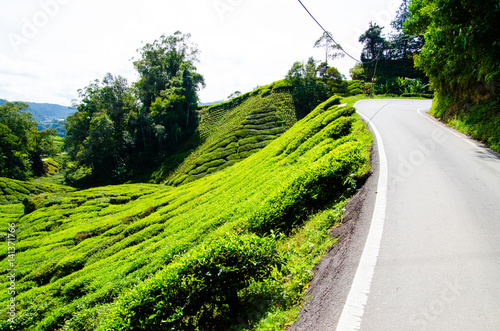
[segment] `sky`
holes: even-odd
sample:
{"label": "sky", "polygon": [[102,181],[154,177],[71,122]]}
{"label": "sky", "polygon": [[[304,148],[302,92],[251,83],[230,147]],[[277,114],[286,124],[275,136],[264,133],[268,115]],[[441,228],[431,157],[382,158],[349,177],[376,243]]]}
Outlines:
{"label": "sky", "polygon": [[[324,60],[324,51],[313,47],[316,40],[322,35],[322,31],[310,17],[297,0],[144,0],[138,1],[120,0],[0,0],[0,100],[53,103],[69,106],[78,98],[78,91],[98,79],[102,80],[107,73],[124,76],[131,83],[139,79],[132,62],[141,55],[136,51],[146,43],[151,43],[163,34],[170,35],[177,31],[191,34],[191,41],[198,45],[200,55],[196,67],[205,79],[206,87],[199,92],[200,101],[204,103],[223,100],[236,91],[246,92],[284,78],[295,61],[305,61],[312,56],[318,60]],[[359,59],[363,46],[357,41],[372,21],[384,27],[384,34],[390,34],[390,24],[402,0],[302,0],[305,6],[353,58]],[[335,67],[349,79],[349,70],[357,63],[347,56],[342,59],[329,60],[329,65]]]}

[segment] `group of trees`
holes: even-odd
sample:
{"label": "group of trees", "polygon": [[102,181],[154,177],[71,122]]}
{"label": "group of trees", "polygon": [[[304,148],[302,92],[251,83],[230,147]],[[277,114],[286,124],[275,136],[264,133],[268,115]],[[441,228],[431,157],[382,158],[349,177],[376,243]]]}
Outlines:
{"label": "group of trees", "polygon": [[413,79],[422,90],[418,92],[424,92],[428,79],[423,71],[414,67],[414,58],[420,51],[424,44],[424,37],[420,34],[413,34],[404,29],[404,25],[410,14],[409,8],[410,0],[404,0],[394,20],[391,24],[393,32],[387,39],[382,33],[384,28],[375,23],[371,22],[368,29],[360,36],[359,40],[363,45],[363,51],[361,55],[361,62],[351,69],[351,74],[353,79],[365,80],[367,82],[374,82],[383,87],[380,92],[387,93],[401,93],[403,88],[400,79],[403,78]]}
{"label": "group of trees", "polygon": [[329,32],[325,32],[314,44],[314,48],[323,48],[325,51],[325,61],[319,61],[311,57],[305,63],[298,61],[293,63],[286,76],[286,80],[292,84],[294,88],[292,93],[298,117],[303,117],[320,103],[333,95],[335,89],[339,87],[345,78],[335,67],[330,67],[328,61],[345,56],[340,51],[340,46],[333,41]]}
{"label": "group of trees", "polygon": [[[377,93],[413,94],[426,92],[428,88],[428,79],[423,71],[415,68],[414,63],[414,58],[420,51],[425,42],[422,34],[412,34],[405,30],[404,25],[410,14],[410,0],[404,0],[394,20],[391,24],[394,33],[387,38],[382,33],[383,27],[371,21],[369,27],[358,39],[363,45],[361,59],[350,71],[351,79],[374,83]],[[325,52],[325,62],[320,62],[311,57],[306,63],[297,62],[293,64],[286,77],[294,86],[294,99],[299,112],[303,113],[334,93],[348,94],[348,84],[344,83],[345,77],[334,67],[330,67],[328,61],[344,56],[341,46],[332,39],[331,33],[325,32],[314,44],[314,48],[323,48]]]}
{"label": "group of trees", "polygon": [[55,154],[55,149],[53,141],[53,136],[57,133],[53,129],[38,131],[37,124],[32,115],[25,110],[29,107],[27,104],[18,102],[11,103],[7,101],[6,105],[0,106],[0,176],[21,180],[25,180],[32,176],[40,176],[46,173],[47,169],[42,160],[42,157]]}
{"label": "group of trees", "polygon": [[329,98],[333,93],[333,85],[342,81],[343,77],[337,69],[329,66],[327,62],[320,62],[310,57],[306,63],[296,61],[286,75],[286,80],[291,83],[294,88],[292,93],[298,117],[303,117],[320,103]]}
{"label": "group of trees", "polygon": [[425,45],[415,59],[416,66],[425,72],[435,90],[439,93],[451,95],[458,101],[468,98],[472,98],[477,100],[491,97],[497,100],[500,98],[499,88],[500,74],[500,3],[496,0],[486,0],[482,1],[468,0],[412,0],[409,5],[409,13],[404,25],[406,33],[423,35],[425,39]]}
{"label": "group of trees", "polygon": [[[500,3],[496,0],[476,1],[472,0],[404,0],[395,19],[391,24],[394,32],[387,40],[382,34],[382,27],[370,22],[370,27],[358,40],[365,45],[361,58],[362,64],[350,69],[354,79],[363,79],[371,82],[375,77],[378,84],[387,86],[384,92],[393,93],[412,82],[412,89],[426,89],[428,81],[432,89],[441,94],[451,95],[458,101],[469,99],[479,100],[491,97],[500,100],[499,85],[500,71]],[[401,77],[407,78],[406,82],[401,81]]]}
{"label": "group of trees", "polygon": [[204,79],[196,70],[194,64],[197,60],[198,51],[196,45],[190,42],[190,35],[177,32],[170,36],[162,36],[151,44],[147,44],[139,50],[140,58],[133,63],[140,76],[139,80],[130,86],[124,77],[107,74],[102,81],[97,80],[79,92],[80,102],[75,105],[77,112],[67,118],[67,134],[65,138],[65,146],[70,156],[78,165],[90,168],[94,177],[108,180],[121,181],[134,174],[134,169],[147,167],[154,164],[162,154],[174,151],[196,128],[195,115],[198,100],[197,91],[204,86]]}

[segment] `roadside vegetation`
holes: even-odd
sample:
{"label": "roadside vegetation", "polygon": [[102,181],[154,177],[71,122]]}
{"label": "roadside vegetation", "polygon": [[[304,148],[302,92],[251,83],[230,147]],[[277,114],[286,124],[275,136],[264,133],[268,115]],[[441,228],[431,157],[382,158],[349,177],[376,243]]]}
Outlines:
{"label": "roadside vegetation", "polygon": [[464,1],[452,0],[447,1],[423,0],[412,1],[409,7],[410,13],[405,24],[405,31],[424,35],[425,44],[415,60],[416,66],[425,72],[436,94],[432,113],[446,123],[469,135],[486,143],[494,149],[500,152],[500,114],[498,110],[500,106],[500,37],[498,33],[500,26],[500,4],[494,0],[478,2],[470,0]]}

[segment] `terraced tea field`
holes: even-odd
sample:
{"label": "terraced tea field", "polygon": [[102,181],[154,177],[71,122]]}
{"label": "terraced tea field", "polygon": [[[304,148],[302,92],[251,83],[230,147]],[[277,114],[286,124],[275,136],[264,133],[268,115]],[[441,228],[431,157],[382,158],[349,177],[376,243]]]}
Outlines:
{"label": "terraced tea field", "polygon": [[[0,244],[0,286],[5,290],[9,285],[7,276],[11,261],[15,264],[15,296],[4,290],[0,292],[0,303],[4,308],[15,297],[15,320],[10,324],[6,309],[1,312],[0,330],[102,330],[243,329],[269,329],[292,321],[311,276],[311,269],[334,241],[327,231],[339,221],[346,198],[351,194],[355,181],[369,170],[369,149],[373,139],[350,105],[339,108],[340,99],[335,97],[320,105],[305,118],[286,131],[276,131],[276,139],[260,140],[251,135],[228,143],[225,148],[241,154],[243,146],[265,142],[261,148],[232,166],[212,172],[206,162],[194,162],[196,169],[205,164],[207,174],[200,179],[193,178],[177,187],[148,184],[110,186],[74,192],[53,193],[35,196],[34,210],[20,218],[20,204],[6,205],[2,212],[13,216],[2,221],[4,229],[15,223],[15,252],[10,251],[5,236]],[[255,130],[244,126],[278,123],[277,113],[267,115],[267,109],[244,115],[241,130]],[[213,152],[208,152],[193,158],[198,160]],[[222,146],[213,145],[214,151]]]}

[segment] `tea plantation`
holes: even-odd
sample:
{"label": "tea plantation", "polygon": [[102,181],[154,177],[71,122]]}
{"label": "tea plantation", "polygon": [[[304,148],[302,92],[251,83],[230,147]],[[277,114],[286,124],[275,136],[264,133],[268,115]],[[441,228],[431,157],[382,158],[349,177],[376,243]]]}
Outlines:
{"label": "tea plantation", "polygon": [[267,85],[233,99],[227,102],[202,109],[200,115],[199,135],[203,142],[194,152],[190,154],[173,174],[167,180],[167,184],[177,186],[200,178],[233,165],[262,149],[296,123],[297,119],[289,85],[284,81],[278,81],[272,84]]}
{"label": "tea plantation", "polygon": [[[355,181],[369,171],[369,150],[372,140],[367,128],[355,113],[349,101],[334,97],[319,106],[285,132],[280,127],[287,127],[280,118],[280,105],[272,104],[235,117],[240,127],[225,147],[218,138],[207,139],[208,145],[171,179],[181,185],[176,187],[150,184],[133,184],[103,187],[74,192],[55,193],[31,197],[33,210],[24,210],[20,204],[7,205],[1,212],[11,216],[2,220],[3,231],[15,229],[15,250],[11,249],[5,236],[0,241],[0,304],[5,308],[15,298],[15,318],[2,308],[0,319],[0,330],[281,330],[296,317],[305,290],[312,277],[312,268],[334,242],[328,232],[341,218],[345,202],[355,187]],[[208,156],[221,150],[235,150],[237,155],[252,154],[222,171]],[[276,132],[262,135],[238,135],[238,131],[262,130],[249,127],[274,123]],[[264,91],[263,95],[250,96],[242,103],[272,95],[287,105],[286,92]],[[15,269],[15,283],[8,276],[8,269]],[[348,106],[339,106],[339,102],[347,102]],[[221,136],[228,134],[221,128]],[[7,289],[14,287],[15,294]]]}

